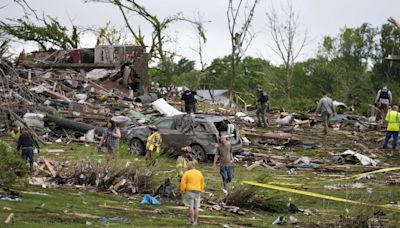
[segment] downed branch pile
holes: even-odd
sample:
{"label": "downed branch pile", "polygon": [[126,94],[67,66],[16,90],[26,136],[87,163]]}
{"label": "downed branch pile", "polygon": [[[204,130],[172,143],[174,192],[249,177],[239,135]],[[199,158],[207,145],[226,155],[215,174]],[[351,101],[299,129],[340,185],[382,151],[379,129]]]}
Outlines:
{"label": "downed branch pile", "polygon": [[274,213],[283,213],[288,211],[287,203],[283,202],[283,200],[278,198],[273,198],[275,197],[269,198],[262,194],[257,194],[257,190],[254,187],[240,186],[238,188],[234,189],[231,193],[226,196],[225,203],[228,205],[232,205],[248,209],[257,209]]}
{"label": "downed branch pile", "polygon": [[129,162],[124,166],[118,165],[117,164],[99,161],[69,161],[65,162],[53,161],[42,156],[38,161],[38,165],[34,173],[34,176],[30,178],[30,184],[34,185],[38,185],[43,187],[65,185],[80,187],[101,192],[111,192],[115,194],[128,194],[148,193],[152,191],[150,186],[152,178],[152,172],[148,170],[141,170],[131,166]]}

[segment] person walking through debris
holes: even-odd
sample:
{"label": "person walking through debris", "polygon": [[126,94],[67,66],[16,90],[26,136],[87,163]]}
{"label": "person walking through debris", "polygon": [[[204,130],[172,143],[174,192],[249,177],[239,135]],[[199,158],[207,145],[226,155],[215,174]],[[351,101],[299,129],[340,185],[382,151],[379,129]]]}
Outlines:
{"label": "person walking through debris", "polygon": [[106,147],[109,158],[114,158],[116,157],[118,153],[119,141],[121,137],[121,133],[119,129],[113,120],[109,120],[107,123],[107,129],[104,130],[103,133],[102,137],[100,141],[100,147],[105,146]]}
{"label": "person walking through debris", "polygon": [[190,90],[187,88],[185,88],[184,93],[183,91],[181,99],[182,101],[182,110],[184,106],[184,111],[189,114],[197,112],[196,111],[196,105],[197,99],[196,101],[195,95],[198,94],[194,91]]}
{"label": "person walking through debris", "polygon": [[188,170],[183,174],[182,179],[180,185],[180,189],[183,194],[183,201],[185,205],[189,208],[189,218],[188,225],[198,225],[199,209],[200,208],[201,192],[204,192],[204,177],[202,173],[195,168],[195,162],[188,162]]}
{"label": "person walking through debris", "polygon": [[232,151],[232,147],[230,143],[225,135],[221,135],[220,139],[221,143],[218,145],[217,152],[215,155],[214,160],[213,167],[216,168],[216,164],[218,160],[219,157],[220,161],[220,175],[222,176],[223,184],[223,191],[226,196],[228,194],[227,185],[227,184],[231,182],[233,178],[233,167],[234,159]]}
{"label": "person walking through debris", "polygon": [[182,155],[178,156],[176,163],[177,175],[179,182],[180,182],[185,170],[187,169],[187,164],[192,161],[193,163],[194,161],[197,165],[197,161],[194,159],[192,157],[190,153],[191,153],[191,147],[189,146],[185,146],[181,148],[181,154]]}
{"label": "person walking through debris", "polygon": [[392,102],[392,94],[390,90],[387,89],[389,88],[385,85],[383,88],[378,91],[375,100],[375,105],[378,109],[378,111],[376,115],[376,121],[378,121],[386,117],[387,111],[388,113],[388,108],[391,104]]}
{"label": "person walking through debris", "polygon": [[28,130],[29,129],[23,129],[20,136],[19,135],[17,146],[17,150],[18,152],[21,148],[21,153],[22,159],[27,160],[27,162],[29,158],[30,171],[32,174],[34,162],[34,147],[37,148],[38,153],[40,153],[40,149],[38,144],[36,140],[34,139],[32,135]]}
{"label": "person walking through debris", "polygon": [[148,136],[146,144],[146,154],[147,166],[154,166],[159,155],[160,155],[161,151],[161,144],[162,140],[160,135],[157,130],[157,127],[153,125],[152,125],[148,128],[153,132],[149,135],[151,136]]}
{"label": "person walking through debris", "polygon": [[387,127],[386,136],[382,148],[385,149],[387,148],[387,145],[391,136],[393,136],[392,147],[393,152],[395,152],[396,148],[397,148],[398,138],[400,127],[399,128],[400,120],[400,116],[398,110],[398,106],[393,106],[392,110],[389,111],[386,116],[386,119],[385,119],[388,124]]}
{"label": "person walking through debris", "polygon": [[263,90],[261,86],[262,85],[258,85],[256,86],[258,95],[257,102],[257,111],[256,111],[258,122],[258,126],[261,127],[267,128],[268,125],[267,124],[266,114],[268,107],[268,96]]}
{"label": "person walking through debris", "polygon": [[336,115],[335,108],[332,100],[328,95],[328,93],[324,92],[324,96],[320,99],[317,106],[315,115],[321,114],[323,120],[324,128],[324,135],[326,136],[328,133],[329,122],[329,118]]}

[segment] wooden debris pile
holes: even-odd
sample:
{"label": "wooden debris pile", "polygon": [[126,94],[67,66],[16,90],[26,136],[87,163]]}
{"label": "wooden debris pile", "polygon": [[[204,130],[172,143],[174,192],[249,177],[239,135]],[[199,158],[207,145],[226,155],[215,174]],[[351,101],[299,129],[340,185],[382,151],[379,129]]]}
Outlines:
{"label": "wooden debris pile", "polygon": [[124,166],[102,161],[73,161],[59,162],[42,157],[38,159],[36,168],[33,176],[30,180],[30,184],[44,186],[58,186],[63,185],[80,187],[101,192],[111,192],[115,194],[134,194],[151,192],[150,184],[152,179],[152,172],[148,170],[141,170],[131,166],[128,161]]}

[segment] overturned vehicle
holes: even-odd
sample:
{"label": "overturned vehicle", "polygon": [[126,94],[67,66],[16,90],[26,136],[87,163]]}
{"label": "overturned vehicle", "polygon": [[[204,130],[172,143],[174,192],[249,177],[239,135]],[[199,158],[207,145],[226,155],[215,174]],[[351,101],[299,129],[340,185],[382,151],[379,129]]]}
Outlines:
{"label": "overturned vehicle", "polygon": [[[204,162],[205,161],[216,153],[221,134],[226,135],[232,146],[233,153],[241,151],[242,147],[242,144],[238,127],[231,122],[228,118],[220,116],[206,115],[194,114],[196,115],[185,114],[162,118],[155,122],[158,131],[162,138],[162,147],[166,148],[170,148],[174,150],[179,151],[182,146],[191,146],[192,150],[192,155],[196,160]],[[126,131],[131,153],[140,155],[144,155],[147,138],[151,133],[151,131],[148,126],[132,126]]]}

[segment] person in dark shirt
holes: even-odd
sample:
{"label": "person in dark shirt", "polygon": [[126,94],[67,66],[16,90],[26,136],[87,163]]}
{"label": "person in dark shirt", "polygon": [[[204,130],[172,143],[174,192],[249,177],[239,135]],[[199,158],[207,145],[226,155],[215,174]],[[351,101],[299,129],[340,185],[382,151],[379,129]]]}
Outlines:
{"label": "person in dark shirt", "polygon": [[267,128],[266,113],[268,106],[268,98],[267,94],[263,91],[260,85],[257,85],[257,96],[258,94],[257,104],[258,104],[256,113],[257,115],[258,122],[258,126],[261,127]]}
{"label": "person in dark shirt", "polygon": [[18,140],[17,146],[17,150],[18,152],[21,148],[21,153],[22,159],[27,160],[29,159],[30,169],[32,173],[34,161],[34,148],[35,146],[38,150],[38,154],[40,152],[38,143],[37,142],[33,137],[31,133],[26,129],[23,129],[21,134]]}
{"label": "person in dark shirt", "polygon": [[194,91],[190,90],[187,88],[186,87],[184,91],[182,94],[182,99],[181,97],[182,103],[182,108],[185,107],[184,111],[189,114],[191,113],[195,113],[196,111],[196,102],[195,95],[198,94]]}

